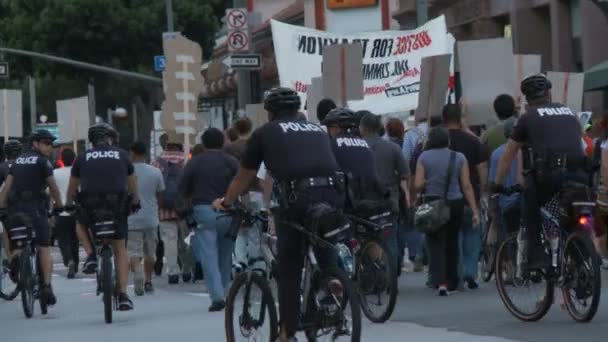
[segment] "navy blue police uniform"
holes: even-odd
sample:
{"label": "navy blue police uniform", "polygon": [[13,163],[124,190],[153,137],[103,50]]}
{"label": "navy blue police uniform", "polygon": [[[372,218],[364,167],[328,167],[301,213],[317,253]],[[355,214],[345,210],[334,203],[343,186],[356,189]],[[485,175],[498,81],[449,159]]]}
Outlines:
{"label": "navy blue police uniform", "polygon": [[[128,214],[127,205],[127,181],[129,176],[133,174],[134,169],[126,151],[120,148],[104,144],[100,144],[80,155],[75,162],[71,171],[71,176],[80,179],[80,192],[78,196],[78,201],[83,210],[76,215],[78,222],[90,227],[90,212],[99,208],[95,202],[110,208],[119,214],[115,239],[125,239],[127,235],[127,218]],[[120,201],[116,203],[108,203],[104,199],[106,195],[117,195]]]}

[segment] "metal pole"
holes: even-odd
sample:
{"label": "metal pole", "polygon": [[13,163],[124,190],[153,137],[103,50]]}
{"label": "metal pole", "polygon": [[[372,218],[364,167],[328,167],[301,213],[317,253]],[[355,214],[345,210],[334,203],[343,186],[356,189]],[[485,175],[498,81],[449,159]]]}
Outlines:
{"label": "metal pole", "polygon": [[157,83],[162,83],[162,79],[160,78],[140,73],[132,72],[98,65],[74,60],[66,58],[45,54],[24,50],[0,47],[0,53],[2,52],[48,60],[54,62],[68,65],[79,68],[126,77]]}
{"label": "metal pole", "polygon": [[3,124],[4,142],[7,142],[9,138],[8,117],[9,113],[8,112],[8,92],[5,88],[3,91],[3,103],[2,101],[3,107]]}
{"label": "metal pole", "polygon": [[[243,111],[246,109],[246,105],[251,103],[251,89],[252,85],[251,80],[251,74],[249,70],[240,70],[237,72],[238,78],[238,86],[237,90],[238,94],[237,99],[238,99],[237,108],[235,109],[242,109]],[[233,0],[233,8],[247,8],[247,0]],[[250,50],[245,52],[251,52]]]}
{"label": "metal pole", "polygon": [[35,130],[37,121],[37,114],[36,91],[36,87],[35,78],[28,76],[29,91],[30,109],[31,131]]}
{"label": "metal pole", "polygon": [[96,104],[95,89],[94,85],[91,80],[88,86],[88,98],[89,120],[89,124],[92,125],[96,123]]}
{"label": "metal pole", "polygon": [[424,24],[428,21],[428,7],[427,0],[417,0],[417,25],[420,26]]}
{"label": "metal pole", "polygon": [[133,133],[134,141],[138,141],[139,140],[138,133],[138,127],[137,112],[137,108],[135,103],[132,103],[132,107],[133,127]]}
{"label": "metal pole", "polygon": [[174,16],[173,11],[172,0],[165,0],[166,9],[167,23],[168,32],[174,32]]}

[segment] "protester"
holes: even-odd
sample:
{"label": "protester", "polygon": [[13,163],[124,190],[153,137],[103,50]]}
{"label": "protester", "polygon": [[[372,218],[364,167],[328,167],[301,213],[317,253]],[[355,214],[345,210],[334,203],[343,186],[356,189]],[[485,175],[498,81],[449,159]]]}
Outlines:
{"label": "protester", "polygon": [[198,259],[202,260],[203,268],[212,302],[208,310],[212,312],[224,310],[225,305],[225,298],[230,280],[232,265],[233,241],[227,234],[230,228],[230,219],[223,214],[214,210],[212,206],[213,200],[223,196],[238,170],[238,161],[233,157],[222,151],[224,144],[224,136],[220,130],[213,128],[208,128],[202,136],[202,142],[205,147],[206,152],[193,158],[186,166],[179,186],[180,194],[192,201],[194,218],[197,224],[194,237],[200,245],[200,249],[195,250],[199,255]]}
{"label": "protester", "polygon": [[234,122],[233,127],[238,134],[238,139],[234,141],[230,144],[224,147],[224,151],[234,157],[238,160],[240,160],[245,152],[247,140],[251,134],[253,126],[251,121],[248,117],[238,119]]}
{"label": "protester", "polygon": [[[376,167],[376,171],[382,187],[389,191],[394,217],[394,225],[391,236],[386,238],[386,243],[391,254],[394,263],[397,268],[397,273],[401,272],[401,262],[400,257],[402,252],[399,251],[398,239],[399,237],[398,218],[402,210],[406,210],[410,207],[409,196],[409,170],[408,165],[399,147],[393,143],[383,139],[380,134],[383,129],[381,117],[368,112],[362,117],[359,128],[361,136],[365,139],[374,155]],[[405,206],[400,206],[400,196],[404,196],[403,205]]]}
{"label": "protester", "polygon": [[[164,252],[167,263],[166,265],[169,284],[175,284],[179,283],[179,277],[180,269],[178,265],[178,239],[180,226],[184,227],[184,222],[179,218],[178,210],[182,210],[183,203],[180,202],[179,193],[177,189],[179,179],[182,175],[185,159],[182,143],[176,142],[168,141],[159,157],[152,165],[159,168],[162,173],[165,186],[165,190],[160,194],[159,209],[159,213],[161,237],[164,247]],[[184,269],[184,274],[192,272],[184,268]]]}
{"label": "protester", "polygon": [[488,152],[491,153],[495,151],[498,147],[507,142],[507,137],[505,137],[505,130],[504,128],[507,122],[512,126],[516,120],[517,115],[515,101],[510,95],[504,94],[498,96],[494,101],[494,109],[500,122],[491,128],[484,132],[481,138],[482,143],[486,144],[488,148]]}
{"label": "protester", "polygon": [[224,133],[226,141],[227,141],[227,145],[231,144],[238,140],[239,136],[237,129],[235,127],[231,127],[227,129],[226,129]]}
{"label": "protester", "polygon": [[[158,203],[157,198],[161,197],[161,192],[165,190],[164,179],[160,170],[150,165],[145,162],[147,146],[142,142],[134,142],[130,148],[130,157],[134,167],[134,170],[137,181],[137,188],[141,203],[141,210],[128,217],[128,232],[127,247],[130,260],[130,264],[131,270],[134,274],[134,290],[137,296],[141,296],[145,292],[149,293],[153,292],[152,277],[154,262],[154,251],[157,243],[156,234],[156,229],[159,224],[158,213]],[[142,273],[141,264],[143,258],[144,264],[144,268]]]}
{"label": "protester", "polygon": [[[470,179],[475,193],[476,207],[479,207],[481,200],[481,195],[485,190],[487,186],[487,179],[488,167],[487,162],[489,158],[487,150],[477,137],[463,129],[462,120],[462,114],[460,106],[455,104],[447,104],[443,110],[443,121],[449,131],[450,139],[450,149],[464,154],[470,167]],[[463,225],[461,233],[462,265],[463,280],[466,282],[469,289],[477,289],[478,264],[481,247],[481,230],[479,225],[472,222],[473,212],[471,207],[466,207],[464,213]]]}
{"label": "protester", "polygon": [[[79,257],[79,242],[76,233],[76,221],[74,216],[64,212],[55,218],[55,226],[54,224],[55,233],[58,239],[60,250],[63,258],[64,264],[68,269],[67,278],[72,279],[78,271]],[[75,153],[72,149],[64,148],[61,152],[60,156],[63,163],[64,167],[55,169],[53,173],[62,198],[63,203],[65,203],[71,170],[76,157]]]}
{"label": "protester", "polygon": [[320,101],[317,106],[316,114],[318,119],[320,123],[323,122],[328,113],[333,109],[337,107],[334,101],[330,99],[326,98]]}
{"label": "protester", "polygon": [[402,149],[405,157],[408,161],[412,159],[412,156],[417,145],[424,141],[428,132],[429,128],[426,117],[416,120],[416,127],[413,128],[407,131],[404,136],[404,140]]}
{"label": "protester", "polygon": [[[447,199],[450,206],[450,220],[435,233],[426,235],[430,251],[430,264],[431,286],[438,288],[440,296],[447,296],[449,292],[457,289],[459,281],[459,234],[464,218],[464,205],[463,194],[472,209],[472,221],[476,226],[479,222],[479,213],[472,185],[470,181],[468,164],[464,155],[448,148],[450,144],[449,132],[445,128],[437,127],[430,130],[424,151],[418,160],[415,181],[416,192],[424,194],[423,203],[443,198],[447,186]],[[451,163],[453,163],[451,174],[447,174]]]}

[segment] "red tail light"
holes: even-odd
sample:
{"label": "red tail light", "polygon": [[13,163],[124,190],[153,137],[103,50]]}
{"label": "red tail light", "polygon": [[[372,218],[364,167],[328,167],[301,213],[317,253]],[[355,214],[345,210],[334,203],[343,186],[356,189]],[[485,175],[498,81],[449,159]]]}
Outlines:
{"label": "red tail light", "polygon": [[384,237],[388,238],[392,236],[392,231],[389,229],[385,229],[383,233]]}
{"label": "red tail light", "polygon": [[579,225],[586,226],[589,222],[589,221],[588,217],[585,216],[581,216],[578,221]]}
{"label": "red tail light", "polygon": [[359,244],[357,240],[355,239],[351,239],[349,242],[349,246],[351,249],[352,250],[357,250]]}

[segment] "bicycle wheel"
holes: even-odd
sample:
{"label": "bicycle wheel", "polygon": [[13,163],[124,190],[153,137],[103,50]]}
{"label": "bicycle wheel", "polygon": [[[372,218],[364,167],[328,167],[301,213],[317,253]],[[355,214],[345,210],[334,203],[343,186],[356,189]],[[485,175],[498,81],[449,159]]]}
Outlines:
{"label": "bicycle wheel", "polygon": [[113,269],[111,257],[111,250],[106,248],[101,251],[101,273],[100,277],[104,308],[104,314],[105,322],[109,324],[112,323],[113,299],[114,291],[114,287],[112,281],[113,273]]}
{"label": "bicycle wheel", "polygon": [[562,288],[562,292],[568,313],[575,321],[582,322],[588,322],[593,319],[597,311],[600,299],[601,291],[601,276],[599,256],[597,254],[589,233],[578,231],[569,235],[565,245],[562,266],[564,281]]}
{"label": "bicycle wheel", "polygon": [[332,267],[324,270],[313,277],[313,286],[310,293],[308,310],[304,315],[307,327],[313,324],[314,328],[308,328],[305,332],[309,342],[332,341],[344,341],[359,342],[361,338],[361,310],[360,299],[355,286],[344,271],[336,267]]}
{"label": "bicycle wheel", "polygon": [[275,341],[278,337],[278,324],[277,311],[273,295],[268,282],[266,278],[259,274],[254,272],[250,273],[242,273],[237,275],[230,289],[226,300],[225,321],[225,327],[226,337],[228,342],[244,341]]}
{"label": "bicycle wheel", "polygon": [[495,258],[496,246],[488,244],[488,230],[484,234],[482,242],[482,246],[480,258],[480,267],[482,280],[485,282],[489,282],[494,274],[495,268]]}
{"label": "bicycle wheel", "polygon": [[42,291],[42,287],[44,283],[44,278],[42,272],[39,255],[37,253],[36,256],[36,265],[35,272],[32,274],[36,274],[36,280],[38,284],[38,298],[42,316],[48,313],[48,305],[47,301],[46,296],[43,295]]}
{"label": "bicycle wheel", "polygon": [[[496,269],[496,285],[502,301],[510,313],[517,318],[523,321],[537,321],[544,317],[553,303],[554,285],[552,281],[547,279],[545,272],[541,270],[526,271],[522,277],[517,277],[517,255],[518,251],[517,238],[517,234],[512,234],[502,243],[497,253],[495,271]],[[520,303],[519,299],[519,292],[526,294],[532,293],[535,289],[537,294],[533,295],[532,299],[526,299]]]}
{"label": "bicycle wheel", "polygon": [[11,301],[16,298],[19,294],[20,290],[18,283],[19,282],[15,283],[11,280],[9,275],[10,271],[8,261],[4,256],[3,252],[0,249],[0,298],[9,301]]}
{"label": "bicycle wheel", "polygon": [[32,260],[29,246],[20,253],[19,260],[19,274],[21,294],[22,304],[25,316],[28,318],[32,318],[34,311],[34,293],[35,281],[32,269]]}
{"label": "bicycle wheel", "polygon": [[361,300],[361,308],[366,317],[371,321],[375,323],[383,323],[390,318],[394,310],[396,304],[398,289],[398,280],[386,249],[380,242],[371,240],[365,243],[359,254],[357,261],[357,285]]}

